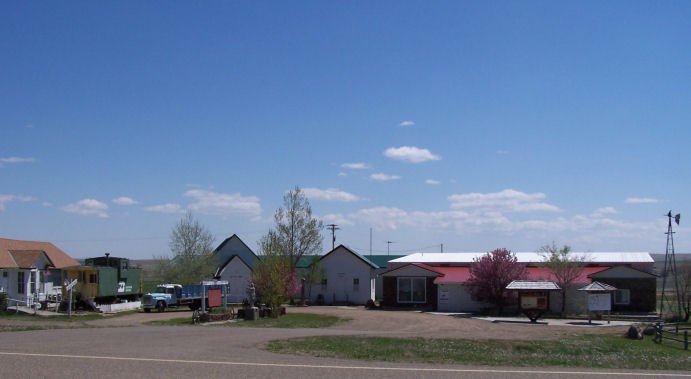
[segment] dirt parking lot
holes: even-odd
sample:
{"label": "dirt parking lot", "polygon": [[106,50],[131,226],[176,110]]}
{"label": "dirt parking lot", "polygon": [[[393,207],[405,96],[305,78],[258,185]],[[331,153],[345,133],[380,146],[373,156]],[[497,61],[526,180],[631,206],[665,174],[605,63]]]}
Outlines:
{"label": "dirt parking lot", "polygon": [[[532,324],[520,318],[511,322],[494,322],[462,316],[398,310],[367,310],[361,307],[316,306],[314,307],[289,307],[287,313],[311,313],[337,316],[349,320],[331,328],[367,335],[406,337],[483,339],[504,339],[523,340],[567,338],[574,335],[611,333],[622,334],[627,330],[627,326],[619,324],[595,326],[587,326]],[[79,316],[74,316],[72,322],[56,321],[48,317],[42,317],[37,320],[21,320],[10,318],[0,318],[0,325],[36,325],[53,326],[57,328],[108,327],[136,327],[147,321],[184,317],[191,317],[191,311],[173,311],[161,313],[136,313],[118,317],[105,316],[101,319],[81,321]]]}
{"label": "dirt parking lot", "polygon": [[604,333],[624,333],[628,328],[620,325],[612,326],[583,327],[579,326],[557,326],[542,324],[529,324],[527,317],[524,322],[520,317],[517,322],[495,322],[463,316],[395,310],[367,310],[362,307],[293,307],[287,312],[327,314],[350,319],[350,321],[333,327],[337,329],[358,330],[368,335],[374,335],[406,337],[451,338],[478,339],[509,339],[520,340],[543,339],[560,339],[565,337],[587,333],[599,334]]}

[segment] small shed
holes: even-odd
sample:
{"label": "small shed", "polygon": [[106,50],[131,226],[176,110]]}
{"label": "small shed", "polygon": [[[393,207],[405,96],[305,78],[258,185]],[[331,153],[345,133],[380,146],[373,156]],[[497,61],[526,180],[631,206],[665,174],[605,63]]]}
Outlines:
{"label": "small shed", "polygon": [[546,311],[549,310],[549,293],[552,291],[557,291],[562,289],[554,282],[550,281],[540,281],[514,280],[505,288],[508,290],[518,291],[519,299],[519,306],[521,311],[529,318],[532,323],[536,323],[538,318]]}

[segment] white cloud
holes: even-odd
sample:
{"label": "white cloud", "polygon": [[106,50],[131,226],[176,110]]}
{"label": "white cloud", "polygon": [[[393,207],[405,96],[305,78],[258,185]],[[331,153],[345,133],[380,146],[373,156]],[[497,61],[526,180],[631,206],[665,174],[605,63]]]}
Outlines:
{"label": "white cloud", "polygon": [[365,163],[360,162],[356,162],[354,163],[342,163],[340,167],[345,169],[358,170],[368,169],[370,167]]}
{"label": "white cloud", "polygon": [[596,209],[592,214],[593,217],[600,217],[611,214],[615,214],[619,212],[613,207],[609,206],[610,207],[604,207]]}
{"label": "white cloud", "polygon": [[417,147],[407,146],[404,146],[396,148],[392,147],[385,150],[384,153],[385,156],[391,159],[405,161],[413,163],[420,163],[428,161],[433,161],[440,160],[441,157],[432,153],[427,149],[422,149]]}
{"label": "white cloud", "polygon": [[205,214],[225,215],[234,214],[245,214],[257,217],[261,214],[261,207],[259,198],[254,196],[243,196],[239,194],[230,194],[220,193],[197,189],[186,191],[184,196],[192,198],[196,201],[188,206],[189,209]]}
{"label": "white cloud", "polygon": [[348,219],[346,215],[340,214],[328,214],[326,215],[325,215],[321,218],[325,225],[326,224],[332,224],[330,223],[336,224],[340,226],[351,225],[355,224],[352,220]]}
{"label": "white cloud", "polygon": [[371,175],[370,174],[370,179],[377,181],[386,181],[397,180],[401,178],[400,176],[396,175],[390,175],[382,173],[376,173]]}
{"label": "white cloud", "polygon": [[302,190],[307,197],[311,199],[315,199],[331,201],[349,202],[358,201],[361,199],[357,196],[347,192],[332,188],[327,189],[309,188],[303,188]]}
{"label": "white cloud", "polygon": [[122,196],[114,199],[113,198],[112,202],[118,205],[128,206],[137,204],[139,203],[135,200],[129,197]]}
{"label": "white cloud", "polygon": [[4,211],[5,209],[5,205],[11,202],[26,202],[35,200],[36,199],[30,196],[18,195],[16,195],[0,194],[0,212]]}
{"label": "white cloud", "polygon": [[399,125],[399,126],[406,127],[410,127],[415,125],[415,122],[411,120],[403,120]]}
{"label": "white cloud", "polygon": [[36,162],[36,158],[26,157],[3,157],[5,158],[0,158],[0,167],[1,167],[6,164],[14,164],[27,163],[31,163]]}
{"label": "white cloud", "polygon": [[657,199],[651,198],[631,197],[630,197],[625,200],[625,203],[632,204],[655,204],[659,202]]}
{"label": "white cloud", "polygon": [[344,172],[339,172],[338,175],[340,177],[344,177],[348,176],[348,174]]}
{"label": "white cloud", "polygon": [[178,204],[170,203],[167,203],[163,204],[146,207],[145,210],[151,212],[164,213],[173,214],[178,213],[182,213],[182,209],[180,205]]}
{"label": "white cloud", "polygon": [[541,211],[556,212],[561,210],[558,207],[541,201],[546,197],[544,193],[534,193],[530,194],[510,189],[507,189],[500,192],[490,193],[478,193],[456,194],[449,196],[448,200],[451,202],[451,207],[457,209],[470,208],[495,209],[500,211],[519,212],[532,212]]}
{"label": "white cloud", "polygon": [[360,210],[351,215],[352,219],[357,220],[367,225],[371,225],[376,228],[381,230],[384,229],[395,230],[402,225],[410,225],[411,221],[408,212],[398,208],[386,207],[375,207]]}
{"label": "white cloud", "polygon": [[[466,196],[464,207],[454,208],[452,202],[450,209],[439,211],[417,211],[385,206],[361,209],[352,213],[329,215],[331,221],[340,225],[348,225],[372,227],[378,230],[397,231],[416,234],[448,232],[467,237],[472,235],[495,236],[500,240],[504,237],[513,238],[517,236],[527,241],[533,241],[535,248],[555,239],[567,240],[570,245],[578,244],[597,247],[610,244],[618,239],[627,241],[636,240],[641,242],[660,228],[659,223],[649,222],[634,222],[616,219],[617,210],[612,207],[604,207],[596,210],[588,215],[577,215],[569,217],[542,217],[524,211],[532,208],[536,209],[559,210],[557,206],[543,203],[544,194],[527,194],[508,190],[495,194],[479,194],[485,196]],[[520,199],[514,203],[507,199]]]}
{"label": "white cloud", "polygon": [[440,183],[440,181],[432,179],[426,179],[425,182],[426,184],[431,185],[439,185]]}
{"label": "white cloud", "polygon": [[107,211],[108,209],[108,205],[95,199],[90,199],[88,198],[77,201],[79,202],[69,204],[63,207],[62,210],[69,213],[73,213],[85,216],[90,216],[94,215],[103,218],[109,218]]}

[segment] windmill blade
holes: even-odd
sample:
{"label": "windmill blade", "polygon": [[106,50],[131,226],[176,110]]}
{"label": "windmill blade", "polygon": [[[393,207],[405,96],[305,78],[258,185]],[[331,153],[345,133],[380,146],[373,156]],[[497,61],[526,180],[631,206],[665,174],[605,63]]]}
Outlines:
{"label": "windmill blade", "polygon": [[677,225],[679,225],[681,215],[680,214],[676,214],[674,218]]}

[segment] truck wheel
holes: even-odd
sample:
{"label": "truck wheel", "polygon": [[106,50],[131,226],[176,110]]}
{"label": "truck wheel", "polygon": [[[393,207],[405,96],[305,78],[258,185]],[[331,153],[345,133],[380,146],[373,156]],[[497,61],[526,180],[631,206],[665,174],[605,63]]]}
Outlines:
{"label": "truck wheel", "polygon": [[151,311],[151,309],[149,308],[145,308],[143,309],[145,313],[150,313]]}
{"label": "truck wheel", "polygon": [[159,313],[163,312],[165,308],[165,303],[162,301],[158,301],[156,305],[156,308]]}

